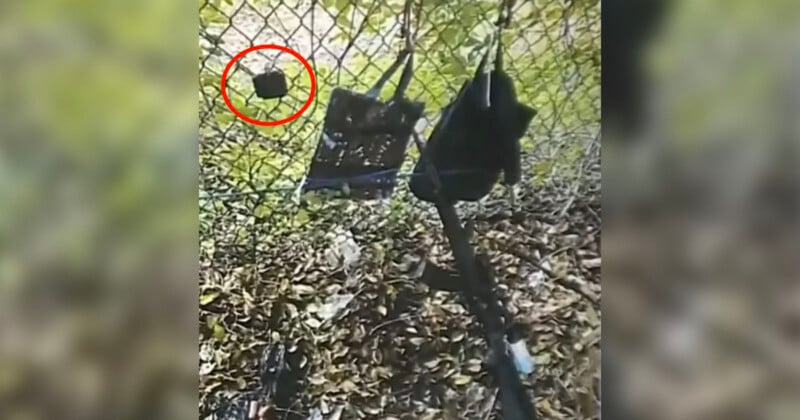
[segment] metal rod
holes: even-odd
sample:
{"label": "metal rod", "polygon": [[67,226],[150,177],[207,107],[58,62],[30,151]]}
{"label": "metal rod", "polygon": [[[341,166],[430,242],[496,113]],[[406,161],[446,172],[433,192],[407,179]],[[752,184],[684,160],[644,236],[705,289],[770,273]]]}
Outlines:
{"label": "metal rod", "polygon": [[[457,269],[465,282],[463,290],[469,307],[484,328],[485,336],[494,359],[494,368],[492,372],[500,392],[500,397],[504,418],[508,420],[528,420],[536,418],[535,411],[513,363],[509,356],[505,338],[506,326],[509,320],[504,320],[505,312],[494,295],[494,280],[491,276],[487,261],[478,261],[472,248],[452,202],[446,200],[442,194],[442,184],[432,159],[425,159],[425,170],[434,187],[435,204],[442,223],[444,232],[452,249]],[[418,133],[414,130],[413,138],[423,160],[426,147]],[[446,127],[452,113],[452,109],[442,117],[442,128]],[[437,134],[441,135],[442,129]]]}

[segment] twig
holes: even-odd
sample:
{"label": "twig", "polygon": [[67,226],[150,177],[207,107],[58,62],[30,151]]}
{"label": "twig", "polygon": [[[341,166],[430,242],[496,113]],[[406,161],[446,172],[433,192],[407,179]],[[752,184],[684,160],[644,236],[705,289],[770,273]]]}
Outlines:
{"label": "twig", "polygon": [[576,292],[589,300],[594,304],[600,304],[600,297],[595,293],[579,282],[568,276],[564,276],[554,279],[560,284],[565,287]]}
{"label": "twig", "polygon": [[378,330],[388,325],[402,321],[417,318],[417,315],[406,315],[387,321],[386,321],[376,326],[371,329],[369,335],[371,335],[377,331]]}
{"label": "twig", "polygon": [[499,390],[495,390],[490,401],[492,402],[488,405],[488,406],[486,411],[483,416],[484,420],[488,420],[491,416],[494,411],[498,394]]}
{"label": "twig", "polygon": [[538,259],[520,247],[516,247],[514,248],[507,248],[507,251],[520,258],[528,262],[546,274],[550,278],[557,282],[561,285],[583,296],[595,304],[600,304],[600,298],[592,291],[586,288],[585,285],[575,281],[567,276],[557,276],[550,270],[543,266]]}
{"label": "twig", "polygon": [[300,405],[300,401],[296,399],[289,408],[285,408],[274,407],[275,411],[280,411],[284,413],[283,415],[283,419],[287,419],[289,414],[293,414],[298,415],[305,416],[308,414],[306,413],[294,410],[293,409],[294,406]]}
{"label": "twig", "polygon": [[571,249],[571,247],[566,246],[568,247],[563,247],[552,252],[546,255],[542,260],[545,260],[561,254],[562,253]]}

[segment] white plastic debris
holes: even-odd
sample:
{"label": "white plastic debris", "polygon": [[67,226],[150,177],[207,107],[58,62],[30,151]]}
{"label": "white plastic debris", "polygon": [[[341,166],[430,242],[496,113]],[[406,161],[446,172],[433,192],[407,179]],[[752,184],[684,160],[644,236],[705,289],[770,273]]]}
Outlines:
{"label": "white plastic debris", "polygon": [[533,267],[523,267],[522,274],[521,276],[524,280],[524,284],[530,289],[534,292],[539,292],[544,283],[546,279],[546,275],[544,272]]}
{"label": "white plastic debris", "polygon": [[510,348],[515,366],[518,372],[525,375],[531,375],[534,371],[534,362],[528,351],[525,340],[519,340],[510,344]]}
{"label": "white plastic debris", "polygon": [[354,294],[341,294],[333,296],[317,310],[317,315],[322,321],[331,319],[337,316],[351,302],[354,297]]}
{"label": "white plastic debris", "polygon": [[323,420],[323,415],[320,409],[319,408],[316,408],[312,409],[309,416],[306,420]]}
{"label": "white plastic debris", "polygon": [[342,253],[344,266],[346,270],[352,269],[357,263],[360,257],[360,249],[357,244],[353,239],[351,235],[346,241],[343,247],[343,251]]}
{"label": "white plastic debris", "polygon": [[346,271],[350,271],[356,266],[360,259],[361,251],[352,234],[349,230],[339,227],[327,235],[331,242],[331,245],[326,254],[326,259],[331,266],[337,268],[342,267]]}
{"label": "white plastic debris", "polygon": [[206,362],[213,360],[214,356],[214,350],[213,346],[209,343],[203,343],[200,348],[199,353],[199,357],[201,361]]}
{"label": "white plastic debris", "polygon": [[215,363],[211,362],[206,362],[201,364],[199,370],[199,374],[202,376],[208,375],[214,371],[216,367]]}
{"label": "white plastic debris", "polygon": [[328,148],[333,150],[336,146],[336,142],[328,136],[328,134],[324,132],[323,131],[322,136],[323,144]]}
{"label": "white plastic debris", "polygon": [[251,401],[249,405],[248,419],[253,419],[257,418],[259,409],[259,405],[257,401]]}
{"label": "white plastic debris", "polygon": [[539,293],[546,282],[547,278],[546,273],[533,265],[525,264],[520,269],[520,278],[524,286],[534,293]]}
{"label": "white plastic debris", "polygon": [[542,270],[532,265],[526,264],[521,267],[520,274],[521,279],[528,288],[535,293],[538,293],[547,280],[547,276],[546,271],[551,271],[552,269],[550,264],[546,259],[542,260],[541,255],[538,250],[533,250],[533,257],[540,262],[541,266],[545,270]]}
{"label": "white plastic debris", "polygon": [[297,185],[292,195],[292,200],[293,204],[298,205],[300,204],[302,195],[303,193],[303,188],[306,182],[306,175],[303,176],[303,177]]}

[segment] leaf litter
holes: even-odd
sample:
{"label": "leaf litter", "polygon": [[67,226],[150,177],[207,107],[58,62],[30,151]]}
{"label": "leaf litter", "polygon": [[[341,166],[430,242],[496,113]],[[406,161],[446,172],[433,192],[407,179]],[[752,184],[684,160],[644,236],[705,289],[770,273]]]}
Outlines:
{"label": "leaf litter", "polygon": [[[456,294],[432,290],[415,279],[414,256],[426,252],[436,263],[453,263],[434,212],[413,205],[396,220],[369,207],[340,213],[329,208],[317,213],[308,212],[309,223],[300,230],[272,234],[270,245],[260,248],[255,258],[236,261],[232,266],[205,264],[200,281],[200,409],[203,417],[212,412],[218,399],[261,398],[252,393],[260,387],[258,355],[279,344],[296,349],[299,358],[288,370],[303,372],[295,391],[281,406],[270,401],[280,419],[496,419],[496,389],[486,371],[487,349],[480,327]],[[474,244],[489,255],[510,312],[525,326],[527,350],[535,364],[535,374],[523,378],[541,418],[599,419],[600,289],[600,212],[599,183],[580,190],[554,185],[523,190],[518,197],[519,214],[511,218],[503,215],[508,209],[507,201],[490,195],[479,212],[463,204],[458,210],[475,224]]]}

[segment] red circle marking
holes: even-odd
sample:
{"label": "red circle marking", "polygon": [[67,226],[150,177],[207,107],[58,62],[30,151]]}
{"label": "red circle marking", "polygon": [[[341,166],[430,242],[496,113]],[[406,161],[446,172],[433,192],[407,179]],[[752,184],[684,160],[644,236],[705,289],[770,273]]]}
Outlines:
{"label": "red circle marking", "polygon": [[[313,100],[316,90],[316,82],[314,73],[308,61],[297,52],[287,47],[273,44],[255,45],[240,52],[231,59],[224,69],[221,79],[221,90],[224,101],[230,110],[238,117],[252,124],[263,126],[278,126],[292,121],[297,118],[309,108]],[[311,82],[311,87],[310,96],[302,107],[294,114],[284,119],[275,121],[268,121],[253,119],[243,114],[234,107],[227,94],[227,76],[234,63],[250,52],[263,49],[273,49],[285,52],[290,54],[299,60],[305,67],[309,75]]]}

